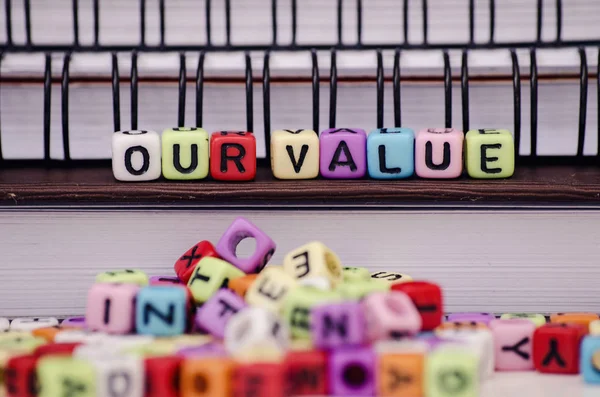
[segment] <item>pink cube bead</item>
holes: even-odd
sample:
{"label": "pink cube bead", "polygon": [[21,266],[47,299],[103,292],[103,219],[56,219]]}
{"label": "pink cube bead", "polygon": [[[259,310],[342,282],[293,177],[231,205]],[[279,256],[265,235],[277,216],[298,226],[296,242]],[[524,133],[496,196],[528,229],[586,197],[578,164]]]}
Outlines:
{"label": "pink cube bead", "polygon": [[458,177],[462,174],[463,160],[463,146],[464,136],[463,132],[452,128],[430,128],[419,131],[416,136],[415,143],[415,171],[418,176],[422,178],[440,178],[445,179]]}
{"label": "pink cube bead", "polygon": [[219,338],[223,338],[226,326],[231,316],[235,314],[247,306],[246,302],[241,297],[231,290],[225,289],[220,289],[206,302],[197,310],[195,320],[196,325],[198,329],[203,330]]}
{"label": "pink cube bead", "polygon": [[345,302],[320,305],[312,308],[310,315],[311,332],[314,345],[319,348],[324,349],[346,346],[360,345],[366,341],[365,321],[361,306],[358,302]]}
{"label": "pink cube bead", "polygon": [[127,334],[134,330],[135,322],[135,299],[140,288],[136,285],[132,284],[106,283],[96,283],[90,288],[87,298],[87,305],[85,318],[87,330],[98,331],[114,334]]}
{"label": "pink cube bead", "polygon": [[535,324],[529,320],[521,319],[498,319],[491,321],[489,325],[493,336],[494,344],[495,370],[525,371],[534,369],[534,363],[532,357],[533,334],[536,329]]}
{"label": "pink cube bead", "polygon": [[367,168],[367,154],[366,150],[367,140],[366,132],[362,129],[356,128],[331,128],[321,132],[320,139],[320,172],[323,177],[333,179],[352,179],[361,178],[366,174]]}
{"label": "pink cube bead", "polygon": [[409,297],[405,293],[396,291],[388,292],[373,293],[364,298],[362,302],[363,311],[366,320],[367,334],[368,339],[372,341],[387,339],[396,339],[417,334],[421,329],[422,321],[418,311]]}
{"label": "pink cube bead", "polygon": [[[222,259],[232,264],[241,270],[246,273],[258,273],[264,268],[274,253],[276,246],[275,242],[264,232],[245,218],[236,218],[220,239],[216,247],[216,251]],[[256,248],[253,254],[246,258],[239,258],[236,254],[236,248],[242,240],[249,237],[256,239]]]}

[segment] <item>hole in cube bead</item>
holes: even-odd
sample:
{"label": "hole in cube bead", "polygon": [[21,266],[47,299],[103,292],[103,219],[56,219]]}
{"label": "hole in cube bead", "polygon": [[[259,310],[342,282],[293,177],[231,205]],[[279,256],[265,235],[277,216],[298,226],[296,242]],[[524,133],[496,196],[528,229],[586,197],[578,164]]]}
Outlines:
{"label": "hole in cube bead", "polygon": [[361,364],[357,363],[350,363],[344,367],[343,374],[343,378],[346,384],[351,387],[358,388],[362,386],[366,381],[366,376],[367,377],[365,368]]}
{"label": "hole in cube bead", "polygon": [[237,242],[235,246],[232,250],[237,258],[243,258],[241,259],[249,258],[256,251],[257,245],[256,239],[252,236],[246,236]]}

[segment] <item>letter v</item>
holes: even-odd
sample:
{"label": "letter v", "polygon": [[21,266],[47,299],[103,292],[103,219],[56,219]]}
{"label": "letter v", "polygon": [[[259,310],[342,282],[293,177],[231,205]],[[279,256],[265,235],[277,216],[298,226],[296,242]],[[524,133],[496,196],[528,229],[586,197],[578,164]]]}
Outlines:
{"label": "letter v", "polygon": [[296,161],[294,154],[293,147],[290,145],[286,145],[286,150],[291,161],[295,172],[299,173],[301,169],[305,159],[307,153],[309,148],[309,145],[305,144],[301,147],[300,155],[298,161]]}

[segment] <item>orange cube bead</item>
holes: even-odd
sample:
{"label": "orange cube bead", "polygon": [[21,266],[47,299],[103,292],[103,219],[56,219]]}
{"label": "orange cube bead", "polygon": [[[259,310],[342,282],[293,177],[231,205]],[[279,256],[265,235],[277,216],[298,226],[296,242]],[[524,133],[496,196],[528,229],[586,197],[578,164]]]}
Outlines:
{"label": "orange cube bead", "polygon": [[424,383],[424,367],[425,359],[423,354],[417,353],[399,353],[397,354],[384,354],[379,357],[379,373],[377,379],[377,395],[389,397],[421,397],[424,393],[423,387]]}
{"label": "orange cube bead", "polygon": [[250,286],[251,286],[258,276],[258,274],[248,274],[248,275],[234,279],[229,281],[228,288],[232,290],[240,296],[244,297],[246,293]]}
{"label": "orange cube bead", "polygon": [[589,329],[589,324],[593,321],[597,320],[600,318],[598,314],[592,313],[558,313],[551,316],[550,320],[551,323],[568,323],[579,324],[584,326]]}
{"label": "orange cube bead", "polygon": [[67,326],[63,327],[59,325],[55,326],[40,328],[31,331],[33,336],[44,338],[47,342],[53,342],[56,335],[60,332],[73,329],[74,330],[79,328]]}
{"label": "orange cube bead", "polygon": [[191,358],[182,361],[180,377],[180,392],[182,397],[228,397],[232,395],[232,377],[235,366],[234,361],[224,358]]}

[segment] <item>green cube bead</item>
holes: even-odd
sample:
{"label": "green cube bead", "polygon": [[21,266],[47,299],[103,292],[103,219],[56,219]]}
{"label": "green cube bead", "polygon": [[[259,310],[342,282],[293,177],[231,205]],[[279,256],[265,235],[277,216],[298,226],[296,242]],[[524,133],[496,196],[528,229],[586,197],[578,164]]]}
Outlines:
{"label": "green cube bead", "polygon": [[529,320],[534,323],[536,327],[539,327],[546,324],[546,320],[545,316],[541,314],[529,313],[506,313],[501,315],[500,319],[524,319]]}
{"label": "green cube bead", "polygon": [[38,347],[47,343],[47,341],[43,338],[34,336],[27,332],[18,332],[8,332],[0,334],[0,350],[11,352],[19,352],[25,354],[31,353]]}
{"label": "green cube bead", "polygon": [[343,267],[342,272],[343,270],[343,281],[346,282],[351,281],[370,280],[370,273],[368,269],[363,267]]}
{"label": "green cube bead", "polygon": [[166,179],[175,180],[194,180],[203,179],[208,176],[209,168],[209,135],[207,131],[201,128],[180,127],[164,130],[161,137],[162,153],[162,174]]}
{"label": "green cube bead", "polygon": [[337,290],[344,299],[357,300],[361,299],[366,296],[374,292],[384,292],[389,291],[392,284],[390,283],[386,283],[369,279],[368,281],[353,281],[345,282],[338,286]]}
{"label": "green cube bead", "polygon": [[96,282],[101,283],[101,282],[120,283],[135,284],[141,286],[148,286],[149,280],[147,274],[140,270],[130,269],[121,270],[109,271],[101,273],[96,276]]}
{"label": "green cube bead", "polygon": [[94,397],[96,394],[95,377],[95,373],[94,369],[90,363],[84,360],[63,356],[47,356],[40,359],[37,365],[37,376],[39,381],[40,391],[37,397],[57,397],[61,396],[78,397]]}
{"label": "green cube bead", "polygon": [[196,303],[201,304],[205,302],[216,292],[221,288],[226,288],[229,282],[234,279],[245,276],[245,273],[233,265],[221,259],[210,257],[203,257],[197,264],[187,284],[191,292]]}
{"label": "green cube bead", "polygon": [[289,292],[283,303],[283,308],[282,317],[290,329],[292,337],[300,339],[310,339],[310,311],[312,307],[323,303],[334,302],[342,300],[341,295],[336,291],[324,290],[306,286],[296,287],[296,288]]}
{"label": "green cube bead", "polygon": [[502,129],[481,129],[468,131],[465,137],[465,160],[467,172],[471,178],[484,179],[507,178],[513,175],[515,167],[514,143],[512,135],[508,130]]}
{"label": "green cube bead", "polygon": [[425,371],[425,387],[426,391],[425,395],[429,397],[479,397],[479,374],[478,369],[479,357],[473,352],[467,350],[463,347],[457,346],[451,347],[440,347],[429,354],[426,360]]}

